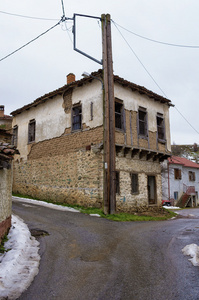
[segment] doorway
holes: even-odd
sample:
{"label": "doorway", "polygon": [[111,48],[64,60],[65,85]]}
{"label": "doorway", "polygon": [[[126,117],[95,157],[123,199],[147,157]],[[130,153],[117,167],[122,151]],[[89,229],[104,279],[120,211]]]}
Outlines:
{"label": "doorway", "polygon": [[156,181],[155,176],[148,176],[148,185],[147,183],[148,191],[148,201],[149,205],[156,204],[156,198],[157,200],[156,193]]}

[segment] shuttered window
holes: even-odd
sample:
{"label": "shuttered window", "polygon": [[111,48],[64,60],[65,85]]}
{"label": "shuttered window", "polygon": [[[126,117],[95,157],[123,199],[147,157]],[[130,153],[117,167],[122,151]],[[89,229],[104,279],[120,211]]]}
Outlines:
{"label": "shuttered window", "polygon": [[195,172],[189,171],[189,181],[195,181]]}
{"label": "shuttered window", "polygon": [[174,177],[175,179],[179,179],[180,181],[181,177],[181,169],[176,169],[178,168],[174,169]]}

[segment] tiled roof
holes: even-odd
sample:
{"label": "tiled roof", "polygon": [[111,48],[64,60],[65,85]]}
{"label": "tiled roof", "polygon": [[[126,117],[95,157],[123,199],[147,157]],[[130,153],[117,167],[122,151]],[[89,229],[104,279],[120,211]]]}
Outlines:
{"label": "tiled roof", "polygon": [[168,158],[169,163],[172,164],[178,164],[184,166],[184,167],[197,168],[199,169],[199,164],[196,163],[189,160],[188,159],[176,156],[170,156],[172,157]]}
{"label": "tiled roof", "polygon": [[10,145],[9,143],[5,143],[0,141],[0,161],[1,159],[4,160],[8,160],[12,159],[14,154],[19,154],[19,152],[14,145]]}
{"label": "tiled roof", "polygon": [[0,120],[8,119],[6,120],[12,120],[13,117],[8,115],[4,115],[3,117],[0,117]]}
{"label": "tiled roof", "polygon": [[[18,109],[10,113],[14,116],[32,107],[34,107],[40,104],[57,95],[61,95],[68,90],[77,87],[81,86],[86,83],[91,81],[94,80],[93,76],[96,77],[102,78],[103,76],[103,72],[101,69],[96,72],[91,73],[92,76],[89,76],[81,79],[77,81],[72,82],[69,84],[67,84],[60,88],[46,94],[38,98],[34,101],[33,102]],[[167,99],[143,87],[128,81],[118,76],[114,75],[114,81],[123,86],[129,88],[133,91],[135,91],[141,94],[143,94],[153,99],[162,103],[165,103],[170,106],[174,106],[173,105],[170,100]]]}
{"label": "tiled roof", "polygon": [[11,168],[11,166],[10,162],[15,154],[19,154],[19,152],[16,148],[16,147],[7,143],[1,142],[0,140],[0,169],[6,168],[7,169]]}

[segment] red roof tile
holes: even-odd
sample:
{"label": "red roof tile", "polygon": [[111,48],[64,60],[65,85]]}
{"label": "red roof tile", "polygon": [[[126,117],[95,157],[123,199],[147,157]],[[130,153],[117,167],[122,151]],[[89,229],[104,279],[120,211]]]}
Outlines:
{"label": "red roof tile", "polygon": [[169,163],[172,164],[178,164],[184,166],[184,167],[197,168],[199,169],[199,164],[198,164],[187,159],[182,157],[174,156],[170,156],[172,157],[168,158]]}

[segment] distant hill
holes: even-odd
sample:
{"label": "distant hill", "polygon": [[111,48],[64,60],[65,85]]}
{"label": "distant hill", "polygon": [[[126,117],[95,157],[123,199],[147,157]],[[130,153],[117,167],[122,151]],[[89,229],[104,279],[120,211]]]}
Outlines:
{"label": "distant hill", "polygon": [[195,143],[192,145],[172,145],[171,148],[172,155],[183,157],[188,159],[194,162],[199,163],[199,146]]}

